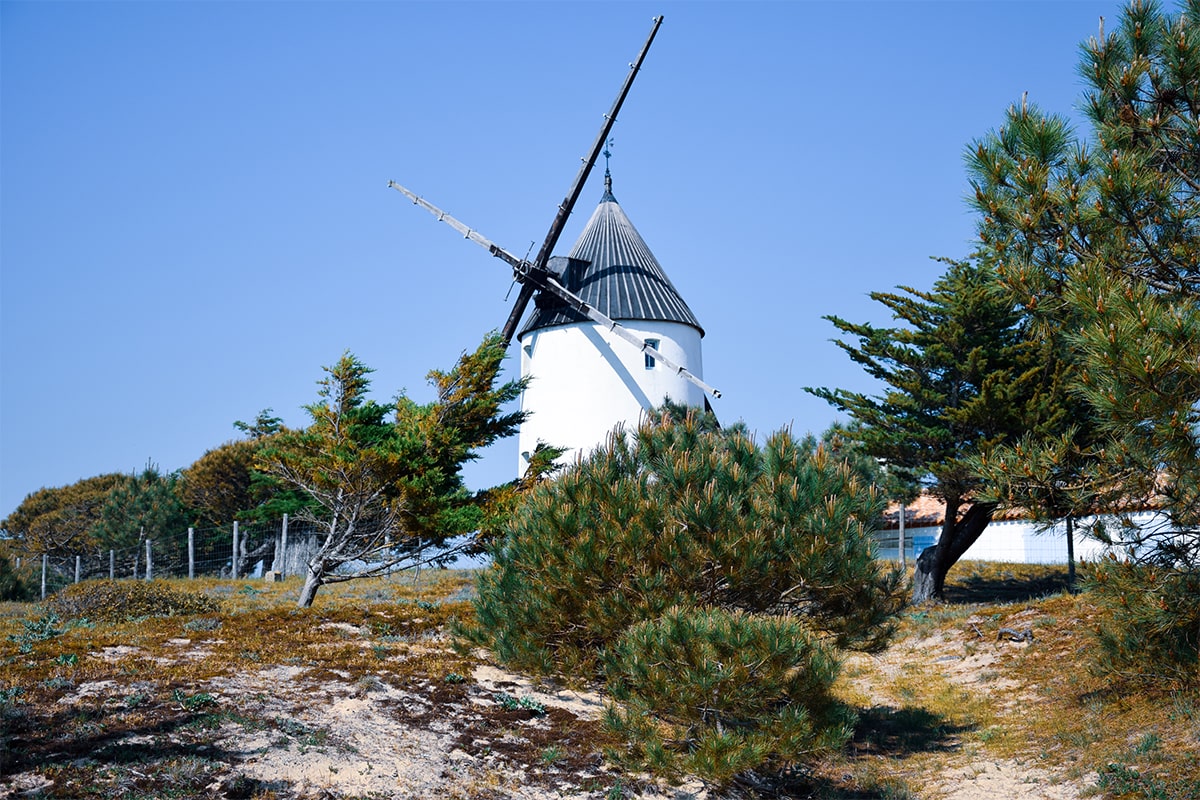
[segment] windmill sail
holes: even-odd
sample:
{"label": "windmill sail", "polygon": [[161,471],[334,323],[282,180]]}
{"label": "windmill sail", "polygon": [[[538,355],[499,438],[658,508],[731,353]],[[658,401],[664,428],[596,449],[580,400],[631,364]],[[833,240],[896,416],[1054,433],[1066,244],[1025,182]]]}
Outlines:
{"label": "windmill sail", "polygon": [[[663,20],[661,15],[653,19],[653,26],[646,41],[634,62],[630,64],[630,70],[593,144],[564,200],[560,205],[542,245],[533,263],[533,270],[544,271],[555,246],[610,133],[624,102]],[[511,342],[534,290],[527,285],[522,287],[517,300],[501,332],[505,343]],[[523,282],[523,276],[518,274],[515,279]]]}
{"label": "windmill sail", "polygon": [[[522,276],[526,286],[554,295],[571,313],[580,315],[601,325],[715,398],[721,397],[720,391],[701,380],[687,369],[665,356],[651,343],[644,341],[628,331],[619,323],[590,304],[583,298],[566,288],[548,268],[538,270],[529,262],[515,256],[457,219],[405,187],[390,180],[388,185],[411,199],[413,203],[422,207],[469,239],[512,266],[516,275]],[[693,317],[693,325],[699,328]]]}

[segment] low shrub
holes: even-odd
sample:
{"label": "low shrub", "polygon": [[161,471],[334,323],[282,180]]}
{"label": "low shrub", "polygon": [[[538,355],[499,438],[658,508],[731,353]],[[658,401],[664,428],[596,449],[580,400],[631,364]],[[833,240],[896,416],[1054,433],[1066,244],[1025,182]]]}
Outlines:
{"label": "low shrub", "polygon": [[177,589],[164,582],[94,580],[71,585],[55,595],[49,602],[50,609],[63,619],[78,619],[85,618],[94,622],[117,622],[140,617],[209,614],[220,611],[217,601],[203,594]]}
{"label": "low shrub", "polygon": [[840,648],[877,652],[894,633],[894,619],[904,601],[899,572],[875,559],[871,535],[883,508],[880,496],[824,450],[808,451],[787,431],[776,432],[760,447],[741,429],[713,430],[711,418],[693,409],[651,416],[633,436],[612,435],[606,445],[556,479],[534,487],[518,505],[493,552],[494,566],[479,576],[475,627],[464,632],[475,642],[492,648],[500,659],[517,668],[589,678],[597,675],[597,656],[631,625],[655,618],[672,606],[739,609],[754,613],[801,615]]}
{"label": "low shrub", "polygon": [[605,657],[609,691],[622,704],[608,706],[605,724],[628,742],[626,749],[612,753],[616,761],[666,774],[692,774],[715,783],[726,783],[740,773],[765,768],[771,771],[843,746],[851,735],[856,715],[833,698],[830,691],[839,671],[839,659],[798,619],[710,609],[698,610],[675,607],[657,619],[630,627]]}

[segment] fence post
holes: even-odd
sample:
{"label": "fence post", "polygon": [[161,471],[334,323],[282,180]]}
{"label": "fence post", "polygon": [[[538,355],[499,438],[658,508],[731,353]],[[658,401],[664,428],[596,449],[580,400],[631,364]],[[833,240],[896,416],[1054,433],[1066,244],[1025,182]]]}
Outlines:
{"label": "fence post", "polygon": [[115,550],[110,548],[109,567],[109,580],[115,580]]}
{"label": "fence post", "polygon": [[281,578],[286,576],[288,537],[288,525],[289,519],[287,513],[284,513],[282,520],[282,529],[280,549],[277,560],[279,573]]}
{"label": "fence post", "polygon": [[189,526],[187,533],[188,537],[187,541],[188,555],[188,579],[194,579],[194,529]]}
{"label": "fence post", "polygon": [[75,564],[74,583],[80,583],[81,565],[81,556],[77,554],[75,558]]}
{"label": "fence post", "polygon": [[44,553],[42,557],[41,586],[41,598],[44,602],[46,595],[47,577],[48,555]]}
{"label": "fence post", "polygon": [[233,535],[232,539],[233,545],[233,551],[231,573],[232,578],[236,580],[238,576],[239,533],[238,521],[234,521],[233,526]]}
{"label": "fence post", "polygon": [[146,566],[145,579],[148,581],[152,580],[153,574],[151,540],[147,539],[146,542]]}
{"label": "fence post", "polygon": [[1069,515],[1066,521],[1066,536],[1068,567],[1068,592],[1074,594],[1076,590],[1076,575],[1074,551],[1074,517]]}
{"label": "fence post", "polygon": [[905,526],[907,510],[906,504],[902,500],[899,519],[899,560],[902,571],[907,568],[906,552],[905,545]]}

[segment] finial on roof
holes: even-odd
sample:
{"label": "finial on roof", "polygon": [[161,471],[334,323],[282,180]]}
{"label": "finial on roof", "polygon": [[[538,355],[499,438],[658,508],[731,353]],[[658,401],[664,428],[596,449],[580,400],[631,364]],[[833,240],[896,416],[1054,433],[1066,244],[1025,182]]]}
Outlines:
{"label": "finial on roof", "polygon": [[602,200],[615,200],[612,194],[612,185],[611,174],[609,168],[609,160],[611,155],[610,148],[613,144],[613,139],[609,139],[606,143],[605,148],[602,152],[605,158],[606,165],[605,174],[605,193]]}

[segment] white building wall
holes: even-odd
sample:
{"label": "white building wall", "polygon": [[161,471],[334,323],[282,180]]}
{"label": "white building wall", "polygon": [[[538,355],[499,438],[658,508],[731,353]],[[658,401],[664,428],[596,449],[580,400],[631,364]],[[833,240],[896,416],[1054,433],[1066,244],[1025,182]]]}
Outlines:
{"label": "white building wall", "polygon": [[[531,413],[518,434],[519,474],[524,474],[529,457],[539,441],[570,449],[563,455],[562,463],[569,463],[597,448],[618,423],[629,429],[637,425],[643,412],[662,403],[665,398],[692,406],[703,406],[705,396],[700,388],[660,363],[647,369],[644,353],[600,325],[588,322],[535,330],[521,338],[521,374],[532,378],[521,399],[521,409]],[[655,339],[662,354],[702,378],[701,340],[699,330],[677,322],[622,322],[622,327],[642,340]]]}
{"label": "white building wall", "polygon": [[[1064,521],[1047,530],[1042,530],[1035,522],[1022,520],[1012,521],[992,521],[960,560],[1037,564],[1067,564],[1066,526]],[[1079,528],[1092,520],[1086,519],[1077,522],[1074,537],[1074,553],[1076,561],[1095,561],[1107,553],[1109,548]],[[941,531],[941,526],[910,528],[906,531],[906,553],[910,559],[924,547],[935,543]],[[877,532],[878,553],[881,558],[896,560],[898,556],[897,530],[889,530]],[[1162,515],[1149,512],[1132,516],[1132,521],[1141,526],[1161,525],[1164,521]]]}

